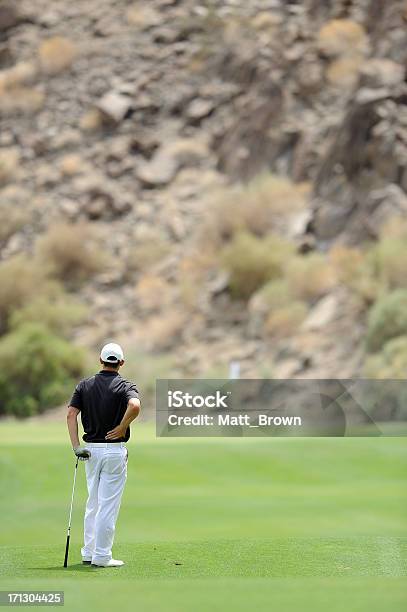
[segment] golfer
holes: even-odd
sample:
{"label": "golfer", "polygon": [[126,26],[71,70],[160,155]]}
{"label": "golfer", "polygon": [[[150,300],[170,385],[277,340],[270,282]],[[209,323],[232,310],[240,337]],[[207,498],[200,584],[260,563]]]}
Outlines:
{"label": "golfer", "polygon": [[[127,474],[127,449],[125,445],[130,436],[129,424],[140,414],[140,403],[136,386],[122,378],[119,373],[119,368],[125,363],[122,349],[118,344],[110,343],[101,348],[100,361],[103,367],[99,373],[80,382],[76,387],[68,408],[67,421],[70,438],[75,455],[80,459],[85,461],[88,495],[84,520],[84,545],[81,551],[83,563],[103,567],[115,567],[124,565],[123,561],[112,559],[112,549],[115,527]],[[80,446],[78,434],[78,416],[80,412],[83,427],[85,446]]]}

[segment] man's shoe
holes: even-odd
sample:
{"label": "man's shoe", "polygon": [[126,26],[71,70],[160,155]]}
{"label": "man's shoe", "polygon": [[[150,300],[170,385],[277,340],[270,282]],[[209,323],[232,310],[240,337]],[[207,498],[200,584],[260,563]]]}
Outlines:
{"label": "man's shoe", "polygon": [[82,563],[86,565],[91,565],[91,560],[84,560],[83,558]]}
{"label": "man's shoe", "polygon": [[100,564],[92,563],[92,566],[97,567],[117,567],[122,566],[124,565],[124,561],[112,559],[105,564]]}

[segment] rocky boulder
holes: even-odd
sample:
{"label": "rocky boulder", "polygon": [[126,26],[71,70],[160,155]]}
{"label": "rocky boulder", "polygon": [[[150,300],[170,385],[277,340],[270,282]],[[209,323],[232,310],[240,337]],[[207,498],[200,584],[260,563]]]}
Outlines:
{"label": "rocky boulder", "polygon": [[5,0],[0,3],[0,31],[5,31],[16,26],[21,21],[21,16],[15,2]]}
{"label": "rocky boulder", "polygon": [[167,144],[162,145],[156,152],[150,161],[142,163],[137,169],[137,176],[143,185],[151,188],[158,187],[162,187],[170,183],[175,177],[178,171],[182,168],[198,165],[207,159],[209,155],[209,149],[207,144],[204,139],[194,139],[180,139]]}

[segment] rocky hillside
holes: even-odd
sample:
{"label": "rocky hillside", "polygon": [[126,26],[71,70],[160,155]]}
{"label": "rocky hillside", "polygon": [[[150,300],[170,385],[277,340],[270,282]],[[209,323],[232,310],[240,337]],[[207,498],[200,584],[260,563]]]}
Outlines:
{"label": "rocky hillside", "polygon": [[[348,377],[366,372],[365,338],[369,311],[389,291],[407,288],[406,278],[394,262],[407,258],[407,251],[397,252],[389,265],[383,228],[407,214],[407,33],[407,6],[404,0],[251,0],[90,0],[83,2],[36,0],[15,2],[0,0],[0,204],[3,216],[0,243],[2,266],[22,254],[31,262],[41,252],[56,262],[66,289],[87,306],[87,315],[73,332],[77,343],[93,349],[109,337],[122,341],[145,380],[168,375],[223,377],[231,360],[240,361],[242,376]],[[397,234],[394,223],[389,233],[404,245],[407,234]],[[384,341],[407,333],[407,326],[384,336]],[[377,272],[377,257],[388,275]]]}

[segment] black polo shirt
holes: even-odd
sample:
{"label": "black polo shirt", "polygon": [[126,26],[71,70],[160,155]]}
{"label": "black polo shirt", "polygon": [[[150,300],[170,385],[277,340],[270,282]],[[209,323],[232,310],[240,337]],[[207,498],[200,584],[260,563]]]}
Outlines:
{"label": "black polo shirt", "polygon": [[69,405],[80,410],[82,423],[84,431],[83,440],[87,442],[109,442],[113,443],[127,441],[130,436],[130,428],[127,428],[125,437],[114,441],[105,439],[106,433],[119,425],[127,408],[128,401],[132,398],[138,398],[139,394],[136,385],[122,378],[118,372],[103,370],[97,374],[80,382],[76,387]]}

